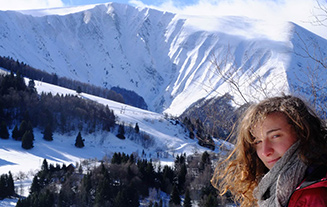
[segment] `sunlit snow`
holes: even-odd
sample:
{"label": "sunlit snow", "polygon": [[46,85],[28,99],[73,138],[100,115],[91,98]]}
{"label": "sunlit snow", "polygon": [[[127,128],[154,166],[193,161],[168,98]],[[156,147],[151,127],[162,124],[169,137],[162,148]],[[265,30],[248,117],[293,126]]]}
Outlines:
{"label": "sunlit snow", "polygon": [[[252,86],[259,83],[268,83],[264,88],[272,94],[289,93],[293,84],[301,84],[301,76],[297,71],[304,70],[310,65],[314,64],[312,60],[298,55],[304,53],[303,49],[309,47],[309,50],[323,55],[326,50],[326,40],[315,35],[293,23],[289,22],[257,20],[239,16],[193,16],[169,13],[147,8],[137,8],[127,5],[115,3],[108,3],[88,6],[14,12],[0,11],[0,17],[2,21],[0,25],[0,55],[9,56],[42,70],[62,76],[103,87],[109,88],[117,86],[134,91],[145,99],[150,111],[179,115],[194,102],[202,98],[209,98],[231,92],[238,104],[244,103],[240,95],[231,89],[212,64],[215,60],[225,72],[238,71],[238,85],[248,100],[257,100],[263,98],[262,94],[253,93]],[[327,72],[324,70],[320,72],[324,78]],[[315,45],[319,45],[321,51],[317,50]]]}

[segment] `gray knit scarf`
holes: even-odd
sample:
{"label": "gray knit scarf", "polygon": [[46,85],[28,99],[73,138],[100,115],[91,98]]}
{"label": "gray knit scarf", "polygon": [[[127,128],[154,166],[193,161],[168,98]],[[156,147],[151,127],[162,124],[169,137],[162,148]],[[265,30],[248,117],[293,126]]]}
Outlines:
{"label": "gray knit scarf", "polygon": [[290,196],[304,177],[305,172],[307,167],[300,159],[298,155],[299,141],[298,141],[289,148],[285,153],[280,160],[278,160],[270,171],[266,174],[263,177],[256,188],[254,190],[254,198],[258,199],[258,203],[259,207],[282,207],[286,206]]}

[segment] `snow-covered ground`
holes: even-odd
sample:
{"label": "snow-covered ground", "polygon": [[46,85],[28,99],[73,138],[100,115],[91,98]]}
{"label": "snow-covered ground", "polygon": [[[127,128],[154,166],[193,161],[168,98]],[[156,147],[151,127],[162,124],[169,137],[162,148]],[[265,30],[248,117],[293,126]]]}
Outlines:
{"label": "snow-covered ground", "polygon": [[[165,119],[163,115],[156,113],[140,109],[87,94],[81,93],[81,98],[90,99],[102,104],[108,105],[114,112],[117,116],[119,122],[124,122],[126,126],[130,124],[133,126],[138,123],[140,130],[150,135],[155,141],[155,145],[147,149],[129,139],[121,140],[116,137],[114,133],[106,132],[97,132],[93,134],[82,134],[83,139],[85,139],[85,147],[80,149],[74,146],[77,133],[67,134],[63,135],[55,132],[53,136],[54,140],[50,142],[44,140],[43,135],[40,130],[34,129],[35,140],[33,149],[27,150],[21,149],[21,142],[16,141],[11,138],[7,140],[1,140],[0,153],[0,174],[11,172],[14,176],[17,194],[28,195],[30,185],[34,175],[40,168],[44,159],[55,165],[65,163],[66,165],[79,163],[84,160],[101,160],[106,156],[110,158],[114,152],[123,152],[128,154],[135,153],[142,158],[152,159],[161,163],[161,165],[169,165],[173,163],[175,155],[183,153],[189,154],[198,153],[202,153],[210,150],[198,145],[196,140],[189,139],[187,134],[181,126],[169,120]],[[54,94],[73,94],[78,95],[75,91],[45,83],[35,81],[38,93],[45,92],[50,92]],[[0,206],[15,206],[17,200],[13,199],[6,199],[0,202]],[[167,153],[158,159],[157,154],[158,151]],[[142,157],[143,149],[147,155]],[[217,141],[217,147],[222,141]],[[214,151],[218,153],[218,147]],[[230,147],[227,142],[226,146]]]}

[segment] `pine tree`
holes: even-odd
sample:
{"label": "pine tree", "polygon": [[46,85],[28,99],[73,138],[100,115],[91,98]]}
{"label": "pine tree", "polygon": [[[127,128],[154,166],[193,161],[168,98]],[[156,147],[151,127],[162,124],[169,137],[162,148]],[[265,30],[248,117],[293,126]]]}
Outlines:
{"label": "pine tree", "polygon": [[83,148],[85,146],[84,143],[84,141],[86,140],[82,139],[81,132],[79,132],[76,138],[75,142],[75,146],[79,148]]}
{"label": "pine tree", "polygon": [[40,206],[54,206],[55,201],[54,197],[54,193],[52,192],[48,189],[44,192],[39,194],[38,200],[37,198],[39,204],[37,205]]}
{"label": "pine tree", "polygon": [[8,139],[9,138],[9,134],[6,123],[4,122],[6,121],[2,121],[0,124],[0,138],[4,139]]}
{"label": "pine tree", "polygon": [[3,173],[0,177],[0,198],[1,200],[7,197],[6,186],[6,177]]}
{"label": "pine tree", "polygon": [[25,81],[23,77],[22,77],[20,72],[19,71],[16,73],[15,80],[15,84],[14,86],[16,90],[20,91],[24,91],[27,87],[25,83]]}
{"label": "pine tree", "polygon": [[190,193],[188,189],[187,188],[185,195],[185,197],[183,207],[191,207],[192,206],[191,202]]}
{"label": "pine tree", "polygon": [[76,91],[78,94],[82,93],[82,90],[80,86],[78,86],[76,90]]}
{"label": "pine tree", "polygon": [[60,121],[59,126],[61,130],[62,133],[65,133],[67,129],[67,118],[65,114],[63,113],[61,113],[60,116]]}
{"label": "pine tree", "polygon": [[27,133],[26,131],[22,138],[22,148],[26,149],[30,149],[34,147],[33,144],[34,136],[31,131],[27,131]]}
{"label": "pine tree", "polygon": [[90,172],[86,172],[88,173],[83,177],[82,183],[81,198],[82,202],[86,204],[86,206],[91,206],[90,204],[92,200],[93,195],[92,195],[91,191],[92,187],[92,183],[91,179],[92,175]]}
{"label": "pine tree", "polygon": [[96,190],[95,199],[95,206],[99,206],[100,207],[105,206],[105,204],[108,200],[109,201],[111,189],[110,191],[110,183],[108,179],[106,178],[104,178],[98,185]]}
{"label": "pine tree", "polygon": [[207,207],[218,206],[218,201],[216,197],[210,193],[209,196],[206,197],[204,207]]}
{"label": "pine tree", "polygon": [[18,134],[18,139],[16,140],[22,140],[23,135],[24,135],[28,128],[28,125],[26,121],[24,120],[23,120],[20,125],[19,127]]}
{"label": "pine tree", "polygon": [[16,124],[14,128],[12,131],[12,138],[16,140],[20,139],[19,138],[19,132],[18,127]]}
{"label": "pine tree", "polygon": [[184,191],[184,187],[186,180],[187,168],[185,163],[180,167],[180,171],[179,169],[177,180],[178,178],[178,188],[180,192],[183,192]]}
{"label": "pine tree", "polygon": [[51,83],[55,85],[58,85],[58,79],[59,79],[57,75],[58,74],[53,74],[52,78]]}
{"label": "pine tree", "polygon": [[146,163],[145,172],[145,183],[146,181],[148,185],[152,186],[154,185],[155,175],[155,171],[153,166],[152,161],[150,161]]}
{"label": "pine tree", "polygon": [[128,162],[132,164],[135,163],[135,158],[133,154],[131,154],[128,160]]}
{"label": "pine tree", "polygon": [[118,133],[124,135],[125,133],[125,129],[124,124],[120,124],[122,125],[119,125]]}
{"label": "pine tree", "polygon": [[45,129],[43,135],[44,133],[43,139],[48,141],[52,141],[53,139],[53,135],[52,128],[50,124],[48,124]]}
{"label": "pine tree", "polygon": [[34,140],[34,136],[33,127],[31,121],[28,121],[27,127],[26,131],[30,131],[32,136],[33,141]]}
{"label": "pine tree", "polygon": [[26,198],[19,198],[18,203],[17,201],[16,207],[30,207],[31,206],[30,197]]}
{"label": "pine tree", "polygon": [[118,130],[118,134],[116,136],[121,139],[125,139],[125,133],[124,124],[120,124]]}
{"label": "pine tree", "polygon": [[36,93],[35,83],[33,79],[30,79],[28,84],[28,88],[27,86],[29,93]]}
{"label": "pine tree", "polygon": [[32,182],[30,189],[30,194],[37,193],[39,193],[41,191],[42,187],[40,183],[39,179],[37,175],[35,175]]}
{"label": "pine tree", "polygon": [[178,190],[176,185],[174,185],[172,192],[170,196],[170,200],[169,202],[171,205],[180,206],[181,200],[179,195]]}
{"label": "pine tree", "polygon": [[172,168],[166,165],[165,165],[163,169],[162,176],[162,180],[161,189],[166,193],[170,193],[170,191],[172,184],[173,181],[175,176],[174,172]]}
{"label": "pine tree", "polygon": [[136,123],[135,128],[135,132],[138,133],[139,133],[139,129],[140,131],[138,123]]}
{"label": "pine tree", "polygon": [[[125,207],[138,207],[139,205],[138,199],[132,198],[135,196],[130,195],[129,190],[127,188],[123,188],[123,189],[119,191],[114,199],[114,206]],[[138,193],[134,191],[133,193],[134,195]]]}
{"label": "pine tree", "polygon": [[10,171],[9,172],[7,182],[7,190],[8,196],[14,196],[15,194],[15,189],[13,177]]}
{"label": "pine tree", "polygon": [[206,151],[202,154],[200,164],[199,164],[200,166],[199,167],[200,171],[203,171],[207,165],[211,164],[210,157],[209,153]]}
{"label": "pine tree", "polygon": [[48,163],[46,159],[44,159],[42,164],[41,169],[43,171],[48,171],[49,169]]}

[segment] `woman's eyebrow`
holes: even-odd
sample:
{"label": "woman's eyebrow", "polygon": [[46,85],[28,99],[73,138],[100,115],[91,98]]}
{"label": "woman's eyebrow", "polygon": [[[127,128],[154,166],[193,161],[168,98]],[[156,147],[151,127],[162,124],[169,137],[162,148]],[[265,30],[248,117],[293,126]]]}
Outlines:
{"label": "woman's eyebrow", "polygon": [[274,132],[277,131],[281,130],[281,128],[275,128],[277,129],[272,129],[266,132],[266,135],[270,135],[269,134]]}

